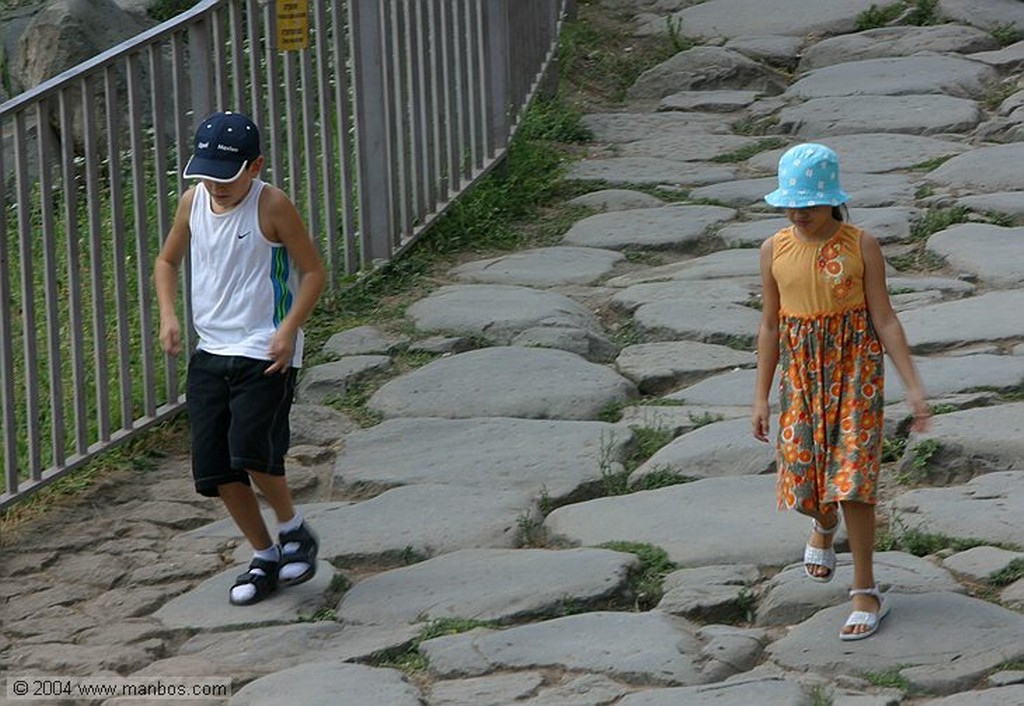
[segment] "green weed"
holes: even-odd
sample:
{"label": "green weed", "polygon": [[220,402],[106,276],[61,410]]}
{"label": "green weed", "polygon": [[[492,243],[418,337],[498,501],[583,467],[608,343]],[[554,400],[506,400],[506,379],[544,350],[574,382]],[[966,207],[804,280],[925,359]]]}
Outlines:
{"label": "green weed", "polygon": [[901,670],[909,665],[898,665],[898,666],[879,672],[867,672],[862,674],[863,678],[873,685],[879,687],[898,689],[905,692],[909,691],[911,686],[909,680],[901,674]]}
{"label": "green weed", "polygon": [[1004,568],[989,575],[988,582],[991,586],[995,586],[1000,587],[1012,584],[1024,577],[1024,558],[1018,558],[1013,560]]}
{"label": "green weed", "polygon": [[857,18],[857,31],[862,31],[884,27],[888,25],[899,17],[905,9],[905,5],[902,1],[888,5],[878,6],[873,4],[866,10],[861,13]]}
{"label": "green weed", "polygon": [[677,568],[664,549],[650,544],[624,541],[614,541],[601,544],[600,547],[616,551],[635,554],[639,560],[639,568],[630,576],[630,584],[634,594],[637,610],[646,611],[657,605],[663,594],[663,581],[665,576]]}
{"label": "green weed", "polygon": [[498,627],[495,622],[456,618],[433,619],[422,627],[419,634],[406,646],[377,653],[369,659],[370,666],[396,669],[411,676],[425,672],[428,665],[426,657],[418,650],[422,642],[439,637],[460,634],[480,627],[491,628]]}
{"label": "green weed", "polygon": [[711,161],[719,163],[734,163],[743,162],[762,152],[780,148],[786,145],[787,141],[781,138],[771,138],[760,140],[753,144],[715,157]]}

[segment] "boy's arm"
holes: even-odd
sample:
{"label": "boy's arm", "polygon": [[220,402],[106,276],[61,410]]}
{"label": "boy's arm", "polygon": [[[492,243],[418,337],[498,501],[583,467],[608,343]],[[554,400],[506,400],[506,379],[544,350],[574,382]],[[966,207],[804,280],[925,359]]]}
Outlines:
{"label": "boy's arm", "polygon": [[190,233],[189,220],[194,193],[194,189],[189,188],[182,197],[178,205],[173,222],[154,266],[154,281],[160,316],[160,331],[159,338],[163,351],[175,356],[181,352],[181,331],[176,312],[176,300],[179,282],[178,272],[180,264],[189,245]]}
{"label": "boy's arm", "polygon": [[261,195],[260,210],[261,226],[269,240],[283,243],[299,271],[299,288],[288,314],[279,326],[268,352],[273,362],[265,372],[269,374],[286,371],[291,365],[297,333],[312,311],[326,284],[326,272],[318,251],[310,236],[300,215],[294,205],[284,192],[268,184]]}

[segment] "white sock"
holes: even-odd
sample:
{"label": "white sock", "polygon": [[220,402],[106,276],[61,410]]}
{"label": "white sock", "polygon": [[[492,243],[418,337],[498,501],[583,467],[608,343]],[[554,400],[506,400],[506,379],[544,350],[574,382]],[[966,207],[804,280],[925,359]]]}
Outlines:
{"label": "white sock", "polygon": [[[287,581],[295,578],[305,573],[309,568],[309,564],[305,562],[293,562],[282,566],[280,573],[280,578]],[[278,526],[279,532],[282,533],[293,531],[301,527],[304,519],[300,512],[297,509],[292,519]],[[300,546],[298,542],[288,542],[282,548],[282,556],[296,552]]]}
{"label": "white sock", "polygon": [[304,519],[301,513],[296,509],[294,516],[286,522],[279,524],[278,529],[279,533],[290,532],[298,529],[303,523]]}

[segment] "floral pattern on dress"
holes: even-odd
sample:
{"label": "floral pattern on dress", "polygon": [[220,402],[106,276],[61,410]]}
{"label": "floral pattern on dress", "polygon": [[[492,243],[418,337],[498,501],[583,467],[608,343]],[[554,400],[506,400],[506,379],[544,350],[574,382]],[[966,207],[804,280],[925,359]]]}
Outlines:
{"label": "floral pattern on dress", "polygon": [[827,512],[833,504],[842,501],[875,502],[883,439],[884,352],[864,307],[844,312],[811,317],[783,316],[780,320],[780,411],[777,460],[778,468],[777,500],[780,508],[794,508],[805,513]]}
{"label": "floral pattern on dress", "polygon": [[837,302],[841,302],[847,299],[854,291],[854,283],[852,278],[848,273],[848,269],[845,265],[845,258],[841,253],[840,243],[833,239],[822,246],[817,255],[817,267],[828,283]]}

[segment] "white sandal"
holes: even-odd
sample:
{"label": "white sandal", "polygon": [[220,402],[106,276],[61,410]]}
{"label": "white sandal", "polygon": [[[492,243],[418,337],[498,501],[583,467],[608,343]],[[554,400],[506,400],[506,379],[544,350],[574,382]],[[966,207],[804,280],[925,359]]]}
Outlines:
{"label": "white sandal", "polygon": [[843,628],[867,626],[867,630],[857,633],[840,632],[840,639],[844,641],[852,641],[864,639],[873,635],[878,629],[883,618],[888,614],[890,606],[876,584],[873,588],[850,589],[849,594],[851,598],[856,595],[869,595],[875,597],[879,604],[878,612],[862,611],[852,611]]}
{"label": "white sandal", "polygon": [[[808,543],[805,547],[803,559],[805,573],[807,577],[816,582],[827,583],[833,579],[835,573],[836,559],[836,554],[834,549],[831,545],[827,548],[815,547]],[[836,532],[840,523],[840,517],[837,512],[835,525],[830,528],[823,527],[816,518],[812,518],[812,530],[827,538]],[[816,575],[810,571],[810,566],[819,566],[828,569],[828,573],[824,575]]]}

